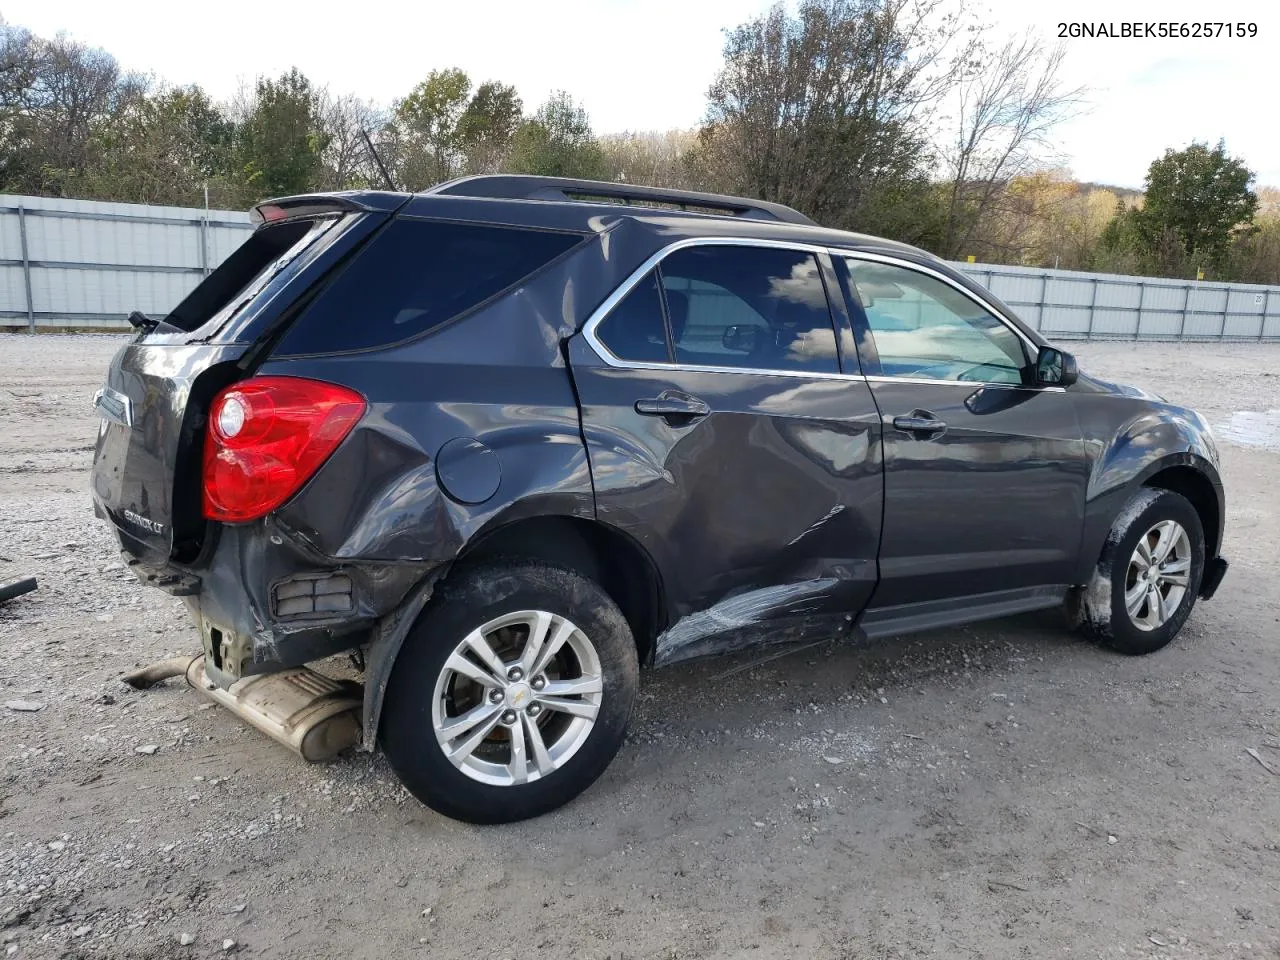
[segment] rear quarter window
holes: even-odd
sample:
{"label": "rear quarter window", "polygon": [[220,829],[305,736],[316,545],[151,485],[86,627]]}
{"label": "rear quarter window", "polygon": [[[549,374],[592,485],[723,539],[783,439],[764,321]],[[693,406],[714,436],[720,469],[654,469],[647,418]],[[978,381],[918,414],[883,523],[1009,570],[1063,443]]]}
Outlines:
{"label": "rear quarter window", "polygon": [[585,239],[580,234],[403,218],[393,221],[342,272],[295,323],[280,345],[278,354],[342,352],[384,346],[415,337],[471,309],[522,280]]}

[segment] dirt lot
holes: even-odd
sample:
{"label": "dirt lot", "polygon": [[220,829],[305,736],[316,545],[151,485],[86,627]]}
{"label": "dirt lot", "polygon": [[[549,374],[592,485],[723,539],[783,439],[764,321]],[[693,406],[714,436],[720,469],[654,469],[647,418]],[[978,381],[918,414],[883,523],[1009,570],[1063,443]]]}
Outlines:
{"label": "dirt lot", "polygon": [[0,700],[43,704],[36,713],[0,708],[0,950],[19,957],[403,957],[576,958],[1280,957],[1280,471],[1280,349],[1274,346],[1081,345],[1082,366],[1101,375],[1136,382],[1200,408],[1220,429],[1230,505],[1226,549],[1234,567],[1216,601],[1199,607],[1177,643],[1146,660],[1109,655],[1063,633],[1052,616],[1028,617],[852,648],[826,645],[721,679],[734,660],[646,676],[633,735],[604,779],[572,806],[533,823],[481,829],[439,819],[400,789],[382,759],[361,754],[312,769],[175,682],[143,695],[117,680],[134,665],[198,647],[178,601],[134,584],[88,505],[87,477],[96,425],[88,401],[117,342],[108,337],[0,338],[0,581],[34,572],[41,590],[0,609]]}

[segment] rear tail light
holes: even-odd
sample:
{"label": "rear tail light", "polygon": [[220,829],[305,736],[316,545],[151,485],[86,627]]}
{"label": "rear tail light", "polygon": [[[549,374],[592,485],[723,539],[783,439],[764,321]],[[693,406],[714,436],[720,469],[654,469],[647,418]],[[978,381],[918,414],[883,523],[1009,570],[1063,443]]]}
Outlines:
{"label": "rear tail light", "polygon": [[222,391],[215,398],[211,408],[203,461],[203,513],[208,519],[231,523],[247,522],[259,518],[284,503],[303,486],[345,438],[367,408],[363,397],[348,388],[325,382],[292,377],[265,376],[248,379]]}

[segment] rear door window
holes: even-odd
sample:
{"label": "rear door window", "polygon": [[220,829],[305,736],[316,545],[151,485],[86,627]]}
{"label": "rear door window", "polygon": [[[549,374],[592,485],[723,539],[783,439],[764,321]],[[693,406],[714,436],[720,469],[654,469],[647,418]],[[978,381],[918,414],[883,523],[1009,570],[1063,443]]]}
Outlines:
{"label": "rear door window", "polygon": [[834,328],[817,260],[812,253],[778,248],[724,245],[689,247],[665,257],[660,267],[676,364],[743,368],[787,372],[839,373],[839,367]]}
{"label": "rear door window", "polygon": [[395,220],[371,242],[302,315],[281,343],[278,354],[336,352],[384,346],[415,337],[477,306],[519,282],[584,239],[578,234],[405,218]]}

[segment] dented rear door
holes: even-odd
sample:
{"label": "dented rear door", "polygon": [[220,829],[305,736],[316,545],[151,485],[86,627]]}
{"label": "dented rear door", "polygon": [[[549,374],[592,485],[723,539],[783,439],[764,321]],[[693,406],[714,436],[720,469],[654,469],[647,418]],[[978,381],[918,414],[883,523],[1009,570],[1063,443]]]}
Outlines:
{"label": "dented rear door", "polygon": [[656,642],[655,663],[669,663],[758,643],[797,638],[782,622],[840,622],[863,609],[875,585],[883,497],[879,414],[864,378],[842,373],[823,282],[824,256],[813,250],[699,245],[670,253],[652,272],[614,294],[570,343],[571,366],[580,402],[599,519],[625,531],[645,547],[660,567],[671,624]]}

